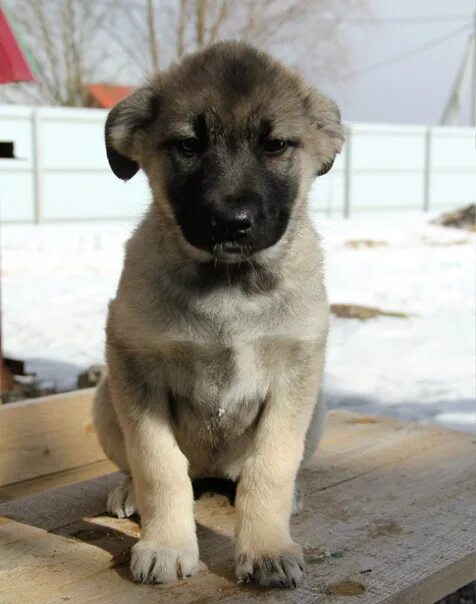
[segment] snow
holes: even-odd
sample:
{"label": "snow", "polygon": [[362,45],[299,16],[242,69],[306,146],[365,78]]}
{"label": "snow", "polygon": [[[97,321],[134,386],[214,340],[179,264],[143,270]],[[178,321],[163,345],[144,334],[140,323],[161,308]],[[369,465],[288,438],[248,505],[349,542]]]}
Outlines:
{"label": "snow", "polygon": [[[439,424],[458,429],[476,430],[475,377],[475,243],[476,237],[463,231],[429,225],[429,216],[414,214],[382,214],[371,216],[359,216],[350,220],[315,220],[327,250],[327,283],[331,302],[369,305],[392,311],[402,311],[410,315],[407,319],[383,317],[364,322],[334,318],[330,334],[326,380],[327,395],[331,406],[353,408],[359,411],[392,415]],[[384,247],[356,249],[348,248],[346,241],[366,239],[386,242]]]}
{"label": "snow", "polygon": [[[366,321],[332,318],[325,383],[326,396],[330,407],[344,407],[367,413],[388,414],[464,430],[476,430],[475,385],[475,235],[459,230],[429,225],[430,216],[416,213],[380,213],[357,214],[349,220],[315,215],[315,224],[321,235],[326,255],[327,284],[331,303],[361,304],[407,313],[409,318],[382,317]],[[103,360],[104,326],[108,300],[113,297],[122,264],[124,243],[133,227],[133,222],[110,223],[88,223],[3,226],[1,230],[4,349],[9,356],[26,359],[28,368],[60,390],[75,388],[78,371]],[[355,248],[347,244],[356,240],[384,241],[383,246]]]}

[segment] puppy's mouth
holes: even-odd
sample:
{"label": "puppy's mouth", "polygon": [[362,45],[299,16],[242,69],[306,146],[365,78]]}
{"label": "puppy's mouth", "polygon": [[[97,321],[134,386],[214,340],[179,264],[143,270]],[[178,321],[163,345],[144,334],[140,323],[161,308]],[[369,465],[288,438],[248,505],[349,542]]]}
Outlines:
{"label": "puppy's mouth", "polygon": [[206,262],[210,260],[216,264],[235,264],[252,262],[258,253],[275,245],[285,233],[288,223],[288,213],[284,211],[270,219],[257,221],[251,228],[232,228],[217,224],[213,224],[206,215],[193,215],[189,212],[180,213],[175,217],[182,236],[188,246],[193,258],[201,262]]}
{"label": "puppy's mouth", "polygon": [[215,243],[213,247],[213,254],[215,261],[219,262],[234,263],[240,262],[250,257],[251,251],[249,247],[238,241],[224,241]]}

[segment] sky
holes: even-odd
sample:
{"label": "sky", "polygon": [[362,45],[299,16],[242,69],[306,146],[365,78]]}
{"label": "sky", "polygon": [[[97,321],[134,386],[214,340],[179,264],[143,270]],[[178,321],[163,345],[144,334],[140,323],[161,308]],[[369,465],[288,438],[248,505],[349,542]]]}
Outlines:
{"label": "sky", "polygon": [[[375,20],[373,24],[353,23],[349,25],[349,40],[351,44],[352,60],[351,69],[358,73],[349,80],[324,85],[324,89],[338,102],[345,120],[351,121],[434,124],[439,122],[462,59],[474,19],[475,0],[368,0],[370,11]],[[409,56],[379,69],[364,71],[377,63],[408,52]],[[411,50],[446,36],[450,37],[436,46],[411,54]],[[469,121],[469,85],[465,100],[465,115]],[[470,24],[467,29],[451,36],[452,32],[463,27],[466,23]],[[410,23],[397,21],[407,19],[423,19]],[[460,15],[468,15],[468,19],[455,19]]]}
{"label": "sky", "polygon": [[[345,18],[349,55],[349,73],[339,81],[319,81],[317,75],[312,79],[312,65],[305,69],[305,74],[320,89],[336,100],[346,121],[365,122],[426,124],[430,125],[439,124],[459,68],[462,62],[470,33],[475,28],[474,17],[476,0],[361,0],[364,6],[361,16],[353,11]],[[471,85],[467,85],[463,99],[463,123],[469,124],[471,100]],[[120,69],[123,83],[139,83],[128,73],[127,64]],[[108,60],[112,62],[111,72],[117,73],[117,62],[114,50]],[[300,67],[293,56],[283,56],[292,66]],[[136,4],[143,4],[143,0],[135,0]],[[315,0],[317,12],[320,4]]]}

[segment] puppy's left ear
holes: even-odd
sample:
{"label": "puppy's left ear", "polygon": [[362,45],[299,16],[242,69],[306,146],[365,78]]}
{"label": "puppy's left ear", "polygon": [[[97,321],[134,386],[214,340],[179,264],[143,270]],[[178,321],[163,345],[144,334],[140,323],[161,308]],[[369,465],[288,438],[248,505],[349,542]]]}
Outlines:
{"label": "puppy's left ear", "polygon": [[336,155],[341,151],[344,141],[344,130],[341,121],[341,117],[339,109],[335,103],[328,97],[312,89],[305,101],[306,108],[310,115],[314,128],[313,132],[314,146],[314,151],[317,165],[316,168],[316,176],[320,176],[327,173],[332,168]]}
{"label": "puppy's left ear", "polygon": [[156,116],[158,108],[158,100],[151,86],[146,86],[138,89],[113,107],[107,118],[105,128],[105,142],[108,161],[113,173],[119,178],[126,181],[133,177],[140,168],[141,143],[140,134],[153,120]]}

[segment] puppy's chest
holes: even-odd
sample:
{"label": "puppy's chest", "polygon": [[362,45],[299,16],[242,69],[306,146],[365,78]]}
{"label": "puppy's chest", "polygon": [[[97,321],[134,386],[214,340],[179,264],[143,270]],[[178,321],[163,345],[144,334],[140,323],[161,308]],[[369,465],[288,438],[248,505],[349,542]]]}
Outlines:
{"label": "puppy's chest", "polygon": [[188,345],[180,347],[168,364],[167,378],[170,396],[171,413],[175,420],[178,428],[185,431],[195,430],[203,436],[213,439],[218,438],[221,433],[225,436],[240,435],[255,421],[269,388],[269,372],[265,365],[262,352],[258,342],[234,342],[229,346],[220,346]]}

